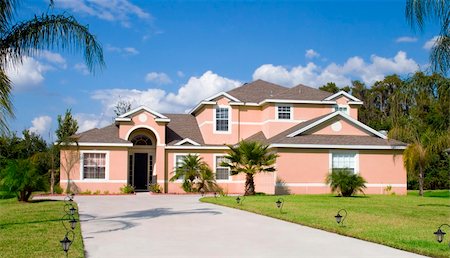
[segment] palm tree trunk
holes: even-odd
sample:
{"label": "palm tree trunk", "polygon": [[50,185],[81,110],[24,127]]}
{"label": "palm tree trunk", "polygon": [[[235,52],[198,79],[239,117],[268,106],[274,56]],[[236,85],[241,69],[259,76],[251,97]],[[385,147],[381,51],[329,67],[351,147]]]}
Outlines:
{"label": "palm tree trunk", "polygon": [[254,180],[253,174],[246,174],[245,192],[244,195],[255,195],[255,191]]}
{"label": "palm tree trunk", "polygon": [[423,170],[422,166],[419,166],[419,196],[423,196],[423,192],[424,178]]}

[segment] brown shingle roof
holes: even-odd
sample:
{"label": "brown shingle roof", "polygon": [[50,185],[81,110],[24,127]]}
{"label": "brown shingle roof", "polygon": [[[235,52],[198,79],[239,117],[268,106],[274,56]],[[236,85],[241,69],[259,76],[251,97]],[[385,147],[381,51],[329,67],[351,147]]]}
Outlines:
{"label": "brown shingle roof", "polygon": [[252,141],[265,142],[267,139],[262,131],[260,131],[252,135],[245,139],[245,141]]}
{"label": "brown shingle roof", "polygon": [[256,81],[249,83],[229,91],[227,93],[243,102],[253,102],[258,103],[266,99],[272,98],[277,94],[288,89],[288,88],[268,82],[261,80],[256,80]]}
{"label": "brown shingle roof", "polygon": [[406,146],[406,144],[396,140],[388,140],[384,139],[374,136],[364,136],[342,135],[302,135],[298,136],[292,137],[287,137],[281,138],[276,140],[276,142],[270,142],[273,144],[309,144],[332,145],[366,145],[389,146]]}
{"label": "brown shingle roof", "polygon": [[78,138],[78,142],[82,142],[105,143],[130,143],[129,141],[119,138],[119,131],[118,127],[114,124],[111,124],[111,125],[101,128],[100,129],[96,128],[77,134],[72,137]]}
{"label": "brown shingle roof", "polygon": [[279,93],[270,98],[272,99],[276,99],[295,100],[322,100],[332,95],[332,93],[331,93],[314,88],[299,84],[299,85]]}
{"label": "brown shingle roof", "polygon": [[166,144],[173,145],[178,142],[186,138],[188,138],[204,146],[204,141],[196,120],[195,117],[189,114],[163,114],[167,116],[170,120],[166,127]]}

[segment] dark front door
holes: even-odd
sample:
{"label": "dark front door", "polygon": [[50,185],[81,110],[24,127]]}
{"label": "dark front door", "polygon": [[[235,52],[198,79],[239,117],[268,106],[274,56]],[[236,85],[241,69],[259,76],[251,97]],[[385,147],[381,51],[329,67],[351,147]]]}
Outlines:
{"label": "dark front door", "polygon": [[146,153],[135,153],[134,156],[135,156],[134,167],[134,185],[136,190],[147,190],[148,174],[148,154]]}

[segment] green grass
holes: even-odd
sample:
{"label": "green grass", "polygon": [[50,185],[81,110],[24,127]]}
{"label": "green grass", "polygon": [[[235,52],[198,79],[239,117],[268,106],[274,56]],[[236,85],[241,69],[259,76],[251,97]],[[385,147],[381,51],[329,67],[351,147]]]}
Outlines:
{"label": "green grass", "polygon": [[[63,210],[64,203],[61,201],[39,201],[27,203],[20,203],[15,199],[0,199],[0,257],[12,257],[16,258],[23,257],[46,257],[65,257],[59,241],[62,240],[66,232],[61,222],[61,217],[65,214]],[[69,257],[84,257],[84,250],[79,223],[75,231],[75,240],[69,251]]]}
{"label": "green grass", "polygon": [[[425,190],[424,193],[424,197],[435,197],[446,198],[450,198],[450,190]],[[417,190],[409,190],[408,193],[409,196],[419,196],[419,191]]]}
{"label": "green grass", "polygon": [[[347,198],[337,197],[330,195],[300,195],[278,196],[258,196],[246,197],[241,206],[236,203],[236,197],[205,197],[200,201],[236,208],[288,221],[377,243],[412,252],[435,257],[450,257],[450,249],[447,244],[450,240],[450,232],[448,228],[442,228],[448,233],[443,243],[436,242],[433,233],[441,224],[446,223],[450,224],[450,198],[443,198],[441,194],[435,194],[442,198],[429,197],[420,197],[411,195],[405,196],[396,196],[370,195]],[[345,221],[345,227],[338,226],[334,217],[338,210],[343,208],[348,211],[348,217]],[[280,196],[285,202],[282,214],[276,207],[275,202]]]}

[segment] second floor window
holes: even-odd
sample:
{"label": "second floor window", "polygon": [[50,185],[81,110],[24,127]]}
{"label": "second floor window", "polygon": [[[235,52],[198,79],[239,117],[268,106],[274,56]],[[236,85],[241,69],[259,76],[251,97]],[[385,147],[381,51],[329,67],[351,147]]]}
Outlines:
{"label": "second floor window", "polygon": [[215,121],[216,121],[215,130],[219,132],[225,132],[229,131],[229,109],[225,107],[218,107],[216,108]]}
{"label": "second floor window", "polygon": [[278,105],[277,108],[277,119],[282,120],[290,120],[291,118],[291,108],[293,108],[289,105]]}
{"label": "second floor window", "polygon": [[348,106],[342,105],[335,105],[334,108],[335,111],[339,111],[344,113],[349,114],[349,111]]}

